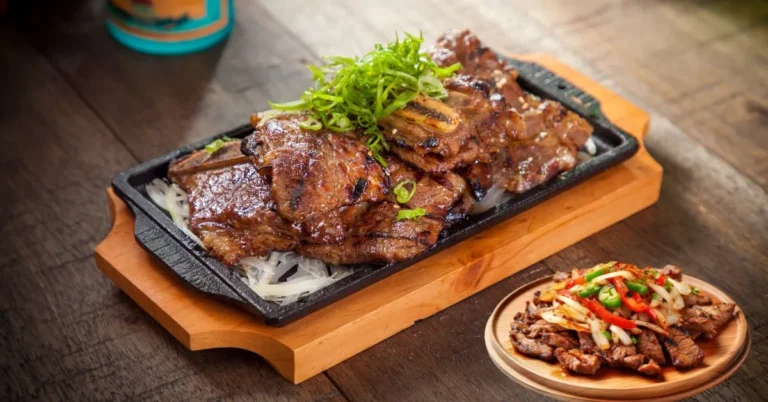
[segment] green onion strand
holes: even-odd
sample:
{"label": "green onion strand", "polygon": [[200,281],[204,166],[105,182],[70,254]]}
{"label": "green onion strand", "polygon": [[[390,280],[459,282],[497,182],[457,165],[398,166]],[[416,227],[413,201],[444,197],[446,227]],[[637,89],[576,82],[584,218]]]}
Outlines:
{"label": "green onion strand", "polygon": [[458,63],[444,68],[439,67],[426,52],[421,51],[423,37],[406,33],[403,39],[399,38],[385,45],[375,44],[374,50],[359,58],[337,56],[325,58],[326,64],[322,66],[307,65],[312,75],[314,85],[303,93],[299,100],[282,103],[268,102],[272,108],[287,111],[304,111],[311,118],[304,122],[314,130],[318,123],[324,128],[339,132],[361,129],[370,137],[367,143],[375,159],[385,165],[384,160],[379,153],[390,148],[377,126],[380,119],[404,107],[420,93],[439,99],[446,97],[447,93],[440,80],[451,76],[462,66]]}

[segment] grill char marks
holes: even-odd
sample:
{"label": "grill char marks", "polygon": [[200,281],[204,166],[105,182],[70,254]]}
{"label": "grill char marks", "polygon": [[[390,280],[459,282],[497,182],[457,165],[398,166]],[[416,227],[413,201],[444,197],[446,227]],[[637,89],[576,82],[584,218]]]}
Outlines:
{"label": "grill char marks", "polygon": [[358,202],[377,202],[383,200],[387,193],[389,185],[379,164],[372,163],[365,145],[353,135],[348,136],[327,131],[307,131],[300,128],[298,119],[292,115],[285,116],[264,121],[248,139],[243,148],[257,168],[269,170],[272,182],[271,190],[279,214],[291,222],[300,222],[315,214],[322,214]]}
{"label": "grill char marks", "polygon": [[699,346],[695,344],[688,331],[681,327],[677,326],[671,326],[668,331],[670,336],[662,339],[662,343],[669,354],[672,363],[676,368],[683,369],[688,369],[700,365],[704,358],[704,352]]}
{"label": "grill char marks", "polygon": [[[467,176],[475,194],[482,195],[495,181],[511,192],[522,193],[551,179],[556,175],[575,167],[577,150],[587,141],[593,129],[584,119],[566,109],[558,102],[544,101],[533,95],[525,93],[516,82],[518,73],[504,64],[469,31],[451,31],[440,38],[433,54],[435,61],[444,67],[460,61],[463,67],[457,76],[444,82],[450,94],[445,102],[461,113],[472,128],[474,137],[479,140],[483,155],[474,162],[487,165],[493,180],[476,180],[478,176]],[[471,175],[477,171],[467,170]]]}
{"label": "grill char marks", "polygon": [[[271,197],[269,180],[248,161],[241,161],[229,166],[210,169],[204,164],[198,164],[194,170],[188,170],[190,160],[199,160],[206,157],[207,152],[203,150],[171,164],[170,175],[188,195],[190,207],[189,227],[192,232],[200,238],[210,252],[228,266],[233,266],[243,257],[255,255],[264,255],[271,251],[284,251],[293,249],[299,243],[299,232],[275,212],[275,206]],[[216,158],[216,166],[224,166],[224,159]],[[241,160],[242,155],[238,153],[231,156],[235,160]],[[239,143],[233,142],[231,147],[239,147]]]}

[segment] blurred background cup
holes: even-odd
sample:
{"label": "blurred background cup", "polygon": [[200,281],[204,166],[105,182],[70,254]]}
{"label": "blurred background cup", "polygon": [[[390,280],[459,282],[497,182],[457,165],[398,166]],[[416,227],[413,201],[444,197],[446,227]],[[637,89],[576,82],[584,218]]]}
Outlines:
{"label": "blurred background cup", "polygon": [[107,27],[112,36],[123,45],[138,51],[151,54],[172,55],[196,52],[214,45],[225,39],[231,31],[234,24],[234,6],[232,0],[109,0],[107,7]]}

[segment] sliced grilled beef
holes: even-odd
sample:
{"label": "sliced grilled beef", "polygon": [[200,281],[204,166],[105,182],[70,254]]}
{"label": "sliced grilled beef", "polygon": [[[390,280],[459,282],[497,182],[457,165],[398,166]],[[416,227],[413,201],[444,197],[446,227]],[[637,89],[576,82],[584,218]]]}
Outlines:
{"label": "sliced grilled beef", "polygon": [[713,304],[713,300],[710,296],[701,294],[695,295],[697,294],[690,294],[683,297],[684,302],[686,307],[689,307],[697,305],[702,306],[708,306]]}
{"label": "sliced grilled beef", "polygon": [[655,333],[649,330],[645,329],[640,334],[638,337],[637,347],[638,351],[648,359],[656,362],[662,365],[666,364],[666,359],[660,343]]}
{"label": "sliced grilled beef", "polygon": [[459,62],[463,65],[457,73],[475,76],[488,82],[493,91],[504,97],[509,106],[522,111],[529,95],[524,92],[517,83],[518,72],[499,59],[494,52],[483,46],[477,37],[468,30],[454,30],[448,32],[440,37],[432,54],[434,61],[444,67]]}
{"label": "sliced grilled beef", "polygon": [[731,303],[720,303],[720,304],[708,306],[700,306],[698,305],[687,308],[682,311],[682,326],[689,331],[701,333],[705,339],[713,339],[717,334],[734,316],[735,304]]}
{"label": "sliced grilled beef", "polygon": [[406,260],[413,257],[425,251],[435,243],[443,226],[443,221],[426,216],[416,219],[397,220],[397,215],[401,207],[386,201],[372,206],[350,227],[342,243],[323,244],[303,243],[297,249],[302,255],[312,258],[316,258],[331,264],[388,263]]}
{"label": "sliced grilled beef", "polygon": [[256,167],[270,174],[272,195],[280,215],[292,222],[301,221],[312,215],[332,211],[344,206],[360,202],[377,202],[383,200],[388,192],[389,184],[380,165],[371,157],[368,149],[356,133],[340,134],[325,130],[310,131],[300,128],[300,117],[293,115],[283,115],[263,122],[255,128],[254,133],[243,142],[242,152],[250,156]]}
{"label": "sliced grilled beef", "polygon": [[619,368],[626,368],[632,370],[637,370],[644,360],[644,356],[637,353],[636,349],[634,345],[628,345],[612,344],[610,348],[605,355],[605,359],[610,367]]}
{"label": "sliced grilled beef", "polygon": [[682,271],[679,267],[670,264],[661,269],[661,273],[665,275],[666,276],[679,281],[682,280]]}
{"label": "sliced grilled beef", "polygon": [[572,349],[567,351],[563,348],[557,348],[555,351],[555,356],[561,365],[571,371],[580,374],[591,375],[595,374],[600,367],[600,360],[598,356],[586,354],[583,353],[577,349]]}
{"label": "sliced grilled beef", "polygon": [[444,173],[461,166],[473,164],[480,160],[487,159],[487,154],[485,154],[477,137],[470,137],[461,145],[460,152],[451,156],[445,156],[433,153],[423,154],[423,155],[416,152],[411,148],[394,143],[390,145],[392,152],[404,161],[409,163],[428,173]]}
{"label": "sliced grilled beef", "polygon": [[642,365],[638,367],[637,371],[647,376],[652,377],[656,377],[660,376],[662,372],[661,368],[658,363],[651,359],[649,362]]}
{"label": "sliced grilled beef", "polygon": [[668,328],[669,336],[662,338],[662,343],[669,355],[672,363],[676,368],[683,369],[687,369],[695,367],[701,364],[704,358],[704,353],[702,349],[696,345],[687,330],[679,326],[672,326]]}
{"label": "sliced grilled beef", "polygon": [[530,326],[530,331],[528,335],[533,338],[535,338],[544,333],[553,333],[569,331],[567,329],[561,326],[556,324],[550,323],[544,320],[539,320]]}
{"label": "sliced grilled beef", "polygon": [[568,332],[564,332],[556,333],[552,332],[550,333],[541,333],[538,338],[541,342],[545,344],[554,348],[562,348],[567,350],[579,348],[579,344],[577,340]]}
{"label": "sliced grilled beef", "polygon": [[[229,266],[237,264],[241,258],[249,256],[263,256],[272,251],[284,251],[293,249],[298,243],[300,233],[275,212],[275,205],[271,197],[269,179],[263,175],[248,161],[238,163],[232,166],[209,169],[179,169],[180,165],[190,160],[186,159],[171,164],[171,176],[188,195],[190,208],[189,215],[190,230],[199,237],[210,253]],[[200,158],[194,155],[190,158]],[[196,154],[208,152],[200,151]]]}
{"label": "sliced grilled beef", "polygon": [[[461,198],[467,189],[467,183],[462,177],[452,172],[435,175],[426,175],[409,166],[398,158],[391,156],[386,158],[387,166],[385,170],[389,177],[392,189],[402,182],[409,181],[416,183],[415,191],[412,197],[406,202],[405,207],[410,209],[423,208],[427,211],[427,215],[434,218],[443,219],[449,211]],[[397,204],[396,195],[390,190],[389,201]],[[413,188],[409,184],[405,189],[409,191]]]}
{"label": "sliced grilled beef", "polygon": [[538,358],[547,361],[551,361],[554,357],[552,348],[534,339],[532,339],[521,333],[517,332],[511,334],[511,339],[513,346],[518,352],[527,356]]}

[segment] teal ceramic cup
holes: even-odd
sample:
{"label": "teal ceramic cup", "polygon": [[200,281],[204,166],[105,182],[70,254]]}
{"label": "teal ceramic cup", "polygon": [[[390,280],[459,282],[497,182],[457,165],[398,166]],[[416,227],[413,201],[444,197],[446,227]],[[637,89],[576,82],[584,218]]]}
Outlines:
{"label": "teal ceramic cup", "polygon": [[190,53],[202,50],[222,41],[229,35],[234,25],[234,6],[232,0],[111,0],[107,6],[107,29],[117,41],[130,48],[143,53],[166,55],[174,55]]}

